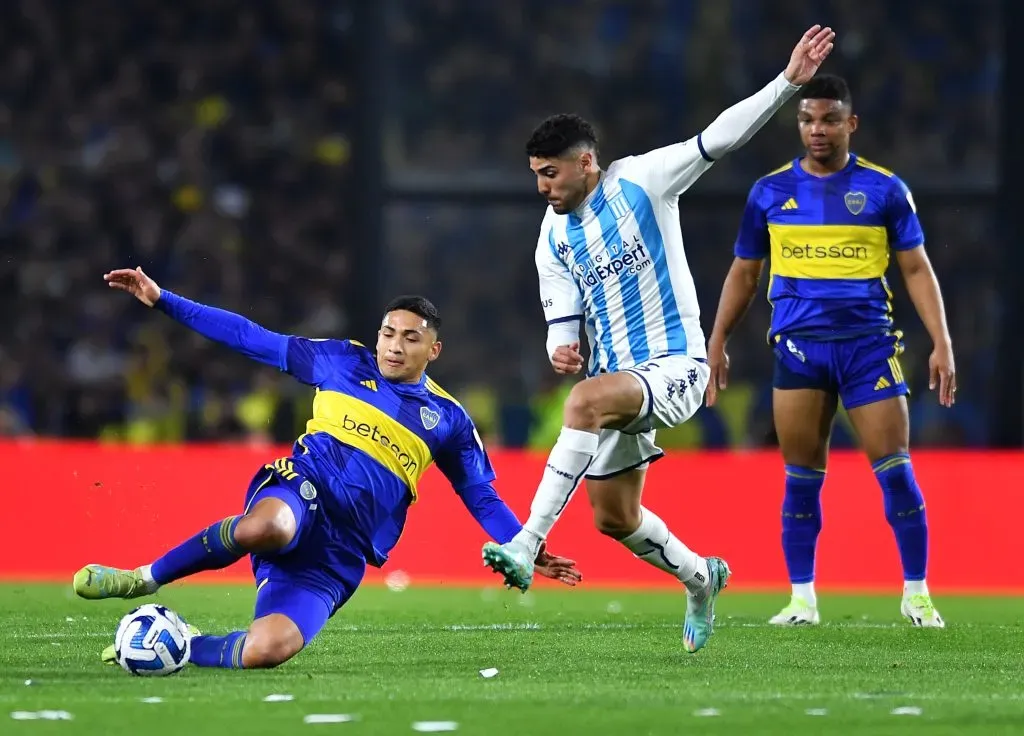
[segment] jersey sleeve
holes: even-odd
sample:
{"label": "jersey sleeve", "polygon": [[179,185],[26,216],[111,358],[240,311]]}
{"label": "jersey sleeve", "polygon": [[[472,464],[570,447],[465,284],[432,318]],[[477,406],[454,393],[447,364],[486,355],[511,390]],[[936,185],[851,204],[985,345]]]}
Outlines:
{"label": "jersey sleeve", "polygon": [[544,315],[548,325],[581,320],[584,313],[582,295],[567,266],[558,256],[558,248],[569,248],[568,243],[556,243],[553,230],[545,221],[539,238],[535,257],[539,280],[539,289]]}
{"label": "jersey sleeve", "polygon": [[763,259],[769,256],[770,250],[770,240],[766,213],[762,200],[763,189],[759,181],[752,187],[747,199],[734,247],[734,255],[739,258],[750,259]]}
{"label": "jersey sleeve", "polygon": [[903,181],[894,176],[891,180],[891,184],[886,204],[886,225],[890,248],[896,251],[913,249],[924,244],[925,238],[922,226],[918,217],[916,206],[911,192]]}
{"label": "jersey sleeve", "polygon": [[618,173],[624,178],[639,185],[652,194],[668,198],[676,198],[688,189],[713,165],[714,161],[704,150],[699,135],[689,140],[659,148],[640,155],[627,157],[616,162]]}
{"label": "jersey sleeve", "polygon": [[463,409],[458,408],[451,434],[448,439],[435,455],[435,464],[456,491],[460,492],[469,487],[493,482],[496,476],[480,437],[472,421]]}
{"label": "jersey sleeve", "polygon": [[332,371],[337,372],[341,363],[354,360],[358,348],[351,340],[318,339],[290,336],[287,343],[284,370],[301,382],[313,386],[318,386],[328,379]]}

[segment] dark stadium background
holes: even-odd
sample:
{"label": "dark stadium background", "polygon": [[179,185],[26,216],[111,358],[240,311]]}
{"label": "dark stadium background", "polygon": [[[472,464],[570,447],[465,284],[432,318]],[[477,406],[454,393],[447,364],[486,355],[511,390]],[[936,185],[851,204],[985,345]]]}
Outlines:
{"label": "dark stadium background", "polygon": [[[1022,22],[1020,5],[995,1],[855,2],[644,0],[524,0],[514,3],[401,0],[133,1],[10,0],[0,6],[0,434],[119,438],[136,442],[229,439],[291,441],[308,414],[308,394],[284,377],[248,364],[105,288],[99,276],[110,267],[141,265],[166,288],[243,313],[279,331],[373,339],[381,305],[396,292],[419,291],[435,299],[445,315],[445,352],[432,375],[467,405],[491,445],[545,447],[560,388],[546,368],[532,254],[543,209],[521,149],[532,125],[548,112],[571,110],[593,117],[604,139],[603,161],[691,136],[726,106],[757,89],[780,71],[798,34],[813,21],[834,25],[840,41],[825,70],[848,76],[862,121],[854,146],[862,155],[899,173],[914,191],[947,304],[962,384],[954,411],[941,411],[924,383],[929,343],[909,301],[898,288],[897,320],[908,336],[904,368],[913,388],[912,413],[916,446],[1021,446],[1022,253],[1016,217],[1023,203],[1021,146],[1015,140],[1020,96],[1000,93],[1021,86],[1021,50],[1002,44]],[[709,331],[745,193],[753,180],[799,152],[791,106],[769,123],[748,146],[719,163],[682,201],[683,233]],[[763,343],[768,307],[761,299],[733,343],[734,383],[722,412],[703,412],[685,432],[663,437],[670,448],[770,445],[770,353]],[[851,443],[841,425],[836,445]]]}

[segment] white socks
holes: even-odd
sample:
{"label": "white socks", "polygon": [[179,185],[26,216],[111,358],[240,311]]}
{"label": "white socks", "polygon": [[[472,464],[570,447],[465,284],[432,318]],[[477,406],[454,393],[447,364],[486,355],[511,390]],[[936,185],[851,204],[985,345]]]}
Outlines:
{"label": "white socks", "polygon": [[[813,608],[817,607],[816,595],[813,581],[811,583],[792,584],[792,593],[794,597],[802,598],[807,604]],[[905,581],[903,593],[904,597],[908,597],[917,594],[921,594],[928,595],[928,588],[925,580],[919,581]]]}
{"label": "white socks", "polygon": [[513,541],[525,545],[532,556],[536,556],[540,544],[548,535],[571,498],[596,454],[598,446],[598,434],[586,431],[563,427],[556,443],[550,452],[545,470],[531,506],[531,514],[523,529]]}
{"label": "white socks", "polygon": [[917,594],[929,595],[928,587],[925,580],[921,580],[919,581],[905,581],[904,586],[904,597],[908,597]]}
{"label": "white socks", "polygon": [[652,512],[642,506],[640,526],[635,532],[620,541],[638,558],[678,578],[691,593],[699,594],[704,592],[708,584],[709,572],[706,560],[691,550],[669,531],[665,522]]}
{"label": "white socks", "polygon": [[798,597],[804,600],[811,608],[816,608],[816,594],[814,588],[814,582],[808,583],[793,583],[792,588],[794,597]]}
{"label": "white socks", "polygon": [[148,591],[152,593],[156,592],[160,586],[153,578],[151,572],[152,564],[139,567],[137,570],[144,582]]}

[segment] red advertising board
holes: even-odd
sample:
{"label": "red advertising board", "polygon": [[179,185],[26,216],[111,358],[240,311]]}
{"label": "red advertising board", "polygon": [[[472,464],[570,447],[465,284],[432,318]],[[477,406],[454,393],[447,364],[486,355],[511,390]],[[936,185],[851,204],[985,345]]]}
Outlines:
{"label": "red advertising board", "polygon": [[[7,504],[0,518],[0,578],[66,580],[84,563],[94,562],[131,567],[151,561],[167,548],[223,516],[239,513],[247,482],[262,464],[288,453],[288,448],[232,446],[133,447],[49,441],[0,441],[0,464],[5,470]],[[734,570],[734,589],[782,589],[788,584],[779,541],[783,469],[777,453],[675,453],[652,466],[643,501],[698,553],[724,556]],[[1024,544],[1017,526],[1024,513],[1024,453],[915,452],[915,470],[926,499],[931,541],[929,583],[934,591],[1024,592],[1024,568],[1017,566]],[[866,460],[857,453],[835,453],[831,459],[823,497],[824,521],[817,566],[819,588],[889,591],[900,585],[901,575],[895,543],[884,517],[882,497]],[[479,553],[485,537],[441,475],[432,468],[421,483],[420,501],[410,510],[407,528],[383,573],[402,569],[416,583],[497,584],[497,579],[482,569]],[[576,558],[589,585],[658,586],[673,582],[594,530],[584,488],[580,490],[550,538],[551,551]],[[501,495],[523,519],[544,466],[544,456],[497,450],[492,453]],[[200,576],[208,580],[249,581],[249,567],[242,561],[226,570]],[[381,573],[372,571],[367,580],[379,580]]]}

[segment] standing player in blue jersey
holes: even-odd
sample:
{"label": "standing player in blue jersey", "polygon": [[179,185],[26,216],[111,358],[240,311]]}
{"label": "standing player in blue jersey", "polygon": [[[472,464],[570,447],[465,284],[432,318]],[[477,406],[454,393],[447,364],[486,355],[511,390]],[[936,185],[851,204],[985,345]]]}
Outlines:
{"label": "standing player in blue jersey", "polygon": [[773,306],[769,339],[775,353],[773,415],[786,474],[782,519],[782,546],[793,588],[791,602],[770,622],[777,625],[816,624],[820,621],[813,581],[816,543],[822,523],[820,498],[837,401],[841,400],[868,456],[883,494],[886,517],[896,537],[905,579],[901,611],[915,626],[944,627],[925,582],[928,540],[924,499],[915,479],[909,453],[908,390],[898,356],[903,352],[902,333],[893,327],[890,290],[884,276],[893,252],[917,311],[934,343],[929,360],[929,382],[943,407],[953,405],[956,389],[954,358],[939,286],[924,248],[924,236],[910,189],[893,173],[850,152],[850,137],[858,125],[846,81],[831,75],[813,79],[801,92],[797,123],[807,153],[756,182],[749,195],[735,247],[735,259],[725,281],[709,347],[711,374],[706,400],[710,406],[727,381],[726,343],[755,295],[765,258],[770,258],[769,299]]}
{"label": "standing player in blue jersey", "polygon": [[[720,157],[742,146],[814,74],[833,47],[834,32],[815,25],[799,40],[784,71],[760,91],[723,112],[704,131],[690,140],[612,162],[606,172],[599,167],[597,140],[592,127],[576,115],[558,115],[541,123],[526,146],[539,191],[549,201],[536,250],[542,305],[548,325],[547,354],[556,373],[575,374],[581,370],[580,327],[584,326],[592,353],[586,379],[573,387],[564,407],[564,425],[549,458],[523,531],[507,544],[487,543],[483,559],[510,584],[525,590],[533,579],[533,559],[584,476],[598,530],[618,541],[640,559],[677,578],[688,591],[682,643],[689,653],[702,649],[711,634],[714,604],[731,571],[722,559],[700,557],[670,532],[664,521],[640,503],[647,466],[663,454],[654,442],[656,428],[682,425],[699,409],[709,374],[695,288],[684,251],[677,200]],[[700,506],[698,489],[680,489],[694,495],[695,508]]]}
{"label": "standing player in blue jersey", "polygon": [[[198,304],[162,289],[140,269],[110,271],[104,280],[207,337],[260,362],[276,367],[317,390],[307,432],[295,442],[293,454],[258,469],[245,497],[244,513],[213,523],[152,563],[131,571],[91,564],[76,573],[73,588],[82,598],[133,598],[154,593],[159,587],[198,572],[226,567],[249,553],[257,585],[254,620],[246,631],[192,638],[191,662],[197,666],[231,668],[275,667],[291,658],[312,640],[331,617],[355,592],[368,565],[382,566],[403,530],[409,505],[417,499],[417,482],[434,461],[478,522],[491,537],[510,540],[522,526],[492,488],[495,475],[475,427],[463,407],[425,375],[426,366],[438,357],[440,317],[433,304],[421,297],[398,297],[386,308],[374,352],[353,341],[309,339],[273,333],[236,314]],[[574,562],[539,551],[536,562],[541,573],[572,586],[581,579]],[[113,661],[113,647],[107,647],[103,661]]]}

